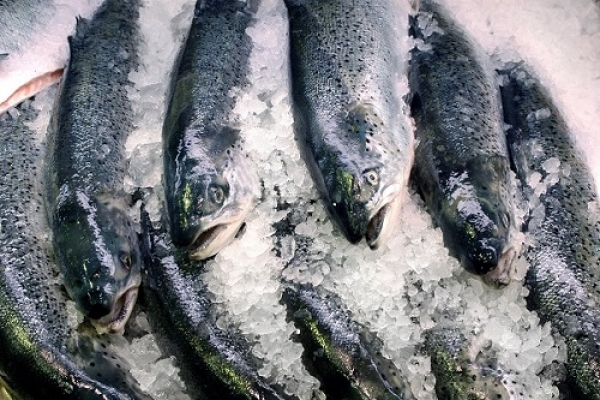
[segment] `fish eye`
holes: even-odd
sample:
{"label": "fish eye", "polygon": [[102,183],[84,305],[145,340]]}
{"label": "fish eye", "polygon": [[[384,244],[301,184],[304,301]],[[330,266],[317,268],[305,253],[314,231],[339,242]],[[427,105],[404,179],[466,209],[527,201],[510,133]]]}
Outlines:
{"label": "fish eye", "polygon": [[369,170],[362,174],[366,182],[372,186],[377,186],[379,182],[379,176],[377,172],[373,170]]}
{"label": "fish eye", "polygon": [[125,268],[130,269],[132,264],[130,255],[128,253],[122,252],[120,256],[120,259]]}
{"label": "fish eye", "polygon": [[221,204],[224,202],[225,198],[224,192],[220,187],[216,187],[214,186],[209,189],[209,195],[212,202],[217,204]]}

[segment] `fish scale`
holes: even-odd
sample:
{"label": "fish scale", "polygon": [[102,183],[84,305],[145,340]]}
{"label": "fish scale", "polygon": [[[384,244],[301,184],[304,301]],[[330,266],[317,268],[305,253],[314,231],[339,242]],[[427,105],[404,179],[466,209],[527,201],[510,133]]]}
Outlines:
{"label": "fish scale", "polygon": [[194,17],[189,33],[173,72],[170,87],[169,103],[163,128],[163,155],[165,195],[168,209],[171,234],[175,245],[189,248],[191,258],[203,259],[214,255],[234,238],[253,203],[258,186],[258,181],[243,152],[242,133],[239,128],[240,122],[234,111],[235,106],[244,90],[248,86],[249,58],[253,47],[251,38],[246,34],[246,30],[254,21],[254,16],[259,2],[255,0],[247,2],[197,1]]}
{"label": "fish scale", "polygon": [[[568,360],[567,367],[574,389],[574,398],[600,399],[600,294],[597,282],[600,277],[600,222],[598,218],[600,211],[595,183],[570,129],[548,94],[524,65],[510,65],[501,71],[505,79],[501,88],[506,123],[510,125],[508,135],[512,161],[521,184],[523,197],[530,202],[530,210],[524,225],[532,242],[525,250],[525,255],[530,264],[526,277],[526,283],[530,290],[529,305],[537,311],[542,320],[551,322],[553,327],[564,337],[567,346]],[[541,188],[528,186],[533,174],[539,174]],[[555,172],[550,165],[552,161],[559,162]],[[536,221],[534,216],[541,210],[542,218]]]}
{"label": "fish scale", "polygon": [[71,57],[62,83],[48,138],[48,169],[47,202],[54,233],[54,245],[67,291],[85,315],[98,322],[99,328],[121,333],[135,301],[140,280],[140,257],[137,233],[128,212],[130,199],[123,191],[126,166],[125,142],[133,127],[133,114],[127,91],[133,86],[127,75],[139,67],[138,46],[140,40],[138,24],[140,2],[136,0],[117,1],[109,0],[104,3],[91,20],[78,19],[76,33],[70,40]]}
{"label": "fish scale", "polygon": [[419,14],[411,18],[411,33],[417,42],[411,53],[410,79],[413,115],[417,126],[416,133],[418,144],[415,157],[414,180],[425,200],[427,206],[442,230],[446,244],[468,270],[480,274],[494,273],[493,281],[505,284],[515,253],[510,242],[513,208],[509,191],[509,166],[508,151],[501,122],[500,102],[491,72],[487,70],[481,55],[443,8],[428,0],[421,2]]}
{"label": "fish scale", "polygon": [[293,97],[295,105],[295,126],[305,153],[305,157],[334,217],[351,242],[357,242],[365,237],[372,248],[378,247],[386,238],[396,221],[401,195],[412,163],[413,137],[411,126],[403,114],[404,106],[400,98],[402,74],[405,69],[400,39],[398,11],[392,1],[302,1],[286,0],[289,15]]}
{"label": "fish scale", "polygon": [[70,329],[67,320],[66,300],[60,290],[57,280],[58,272],[48,253],[48,227],[45,221],[41,185],[43,152],[37,136],[27,125],[35,119],[37,112],[28,104],[23,104],[13,118],[9,112],[0,118],[0,347],[2,351],[0,366],[2,377],[22,399],[52,398],[71,399],[148,399],[147,395],[141,393],[130,375],[118,366],[127,366],[116,354],[99,352],[100,342]]}

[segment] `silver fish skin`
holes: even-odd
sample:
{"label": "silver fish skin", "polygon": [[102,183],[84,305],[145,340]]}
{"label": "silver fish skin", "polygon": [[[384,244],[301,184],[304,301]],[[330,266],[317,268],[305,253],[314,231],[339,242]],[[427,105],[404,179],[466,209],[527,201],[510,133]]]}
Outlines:
{"label": "silver fish skin", "polygon": [[37,110],[25,103],[0,117],[0,348],[2,352],[0,359],[0,376],[21,399],[38,399],[42,398],[84,400],[149,400],[148,396],[140,392],[127,370],[127,364],[116,355],[102,348],[99,341],[69,327],[65,297],[58,284],[58,268],[51,260],[49,237],[50,228],[46,221],[42,192],[43,176],[42,172],[43,156],[41,135],[33,132],[27,125],[37,117]]}
{"label": "silver fish skin", "polygon": [[160,344],[165,353],[176,357],[181,370],[181,375],[186,383],[190,395],[195,399],[256,399],[269,400],[296,399],[292,396],[284,395],[282,389],[267,383],[257,372],[261,366],[261,361],[254,357],[248,344],[243,338],[242,334],[232,329],[225,331],[217,326],[218,313],[211,300],[211,294],[203,280],[203,262],[196,260],[190,260],[185,252],[175,247],[165,229],[154,230],[147,214],[143,222],[146,231],[146,244],[147,268],[144,277],[144,294],[148,308],[148,317]]}
{"label": "silver fish skin", "polygon": [[101,0],[82,1],[70,0],[1,0],[0,5],[0,114],[27,98],[58,81],[61,77],[69,57],[67,38],[74,33],[77,16],[90,16],[100,4]]}
{"label": "silver fish skin", "polygon": [[99,330],[122,333],[136,300],[141,278],[141,258],[137,233],[128,213],[129,198],[123,191],[126,163],[124,145],[128,135],[133,129],[133,115],[127,92],[132,85],[127,75],[139,65],[137,49],[139,43],[138,20],[140,0],[107,0],[90,21],[78,20],[76,35],[70,39],[71,55],[49,132],[47,204],[54,234],[54,247],[67,291],[84,314],[96,323]]}
{"label": "silver fish skin", "polygon": [[435,391],[439,399],[456,400],[507,400],[516,398],[505,384],[506,378],[496,364],[496,355],[484,348],[483,343],[470,342],[458,326],[438,326],[425,332],[425,340],[423,346],[424,352],[431,357],[431,367],[436,379]]}
{"label": "silver fish skin", "polygon": [[307,369],[321,381],[321,389],[329,399],[343,399],[398,400],[413,398],[407,383],[402,380],[402,375],[392,362],[381,355],[380,349],[382,345],[378,338],[354,321],[351,315],[343,306],[341,302],[335,295],[309,285],[290,285],[284,290],[282,301],[288,308],[288,314],[298,330],[298,339],[305,348],[303,359]]}
{"label": "silver fish skin", "polygon": [[401,95],[401,84],[408,54],[403,59],[400,26],[401,13],[397,2],[389,0],[286,0],[290,27],[290,42],[295,128],[309,167],[333,217],[350,242],[357,243],[364,237],[373,250],[383,244],[395,227],[413,158],[413,131]]}
{"label": "silver fish skin", "polygon": [[418,187],[432,216],[443,232],[445,244],[468,271],[482,275],[488,274],[489,281],[498,284],[506,284],[510,279],[509,272],[516,256],[515,246],[511,243],[510,234],[514,224],[512,198],[509,192],[510,182],[509,156],[502,124],[502,117],[498,91],[491,72],[486,69],[484,61],[464,32],[452,19],[446,10],[430,0],[422,0],[420,4],[419,15],[411,17],[410,32],[417,42],[411,53],[409,80],[411,88],[411,107],[416,126],[416,146],[413,179]]}
{"label": "silver fish skin", "polygon": [[524,227],[532,243],[523,251],[530,265],[525,282],[530,291],[528,302],[544,321],[550,321],[554,329],[563,336],[567,345],[568,358],[567,369],[576,398],[600,399],[600,292],[598,285],[600,274],[600,210],[596,186],[570,129],[547,91],[525,65],[510,65],[500,72],[505,79],[501,89],[506,123],[510,125],[508,138],[512,161],[525,198],[530,204],[529,215]]}
{"label": "silver fish skin", "polygon": [[253,46],[252,41],[245,31],[253,22],[260,1],[208,1],[197,1],[190,30],[172,74],[169,103],[163,129],[164,186],[172,239],[176,246],[187,248],[192,259],[204,259],[214,255],[233,240],[253,206],[259,187],[258,179],[243,150],[243,139],[234,108],[243,90],[248,87],[249,61]]}

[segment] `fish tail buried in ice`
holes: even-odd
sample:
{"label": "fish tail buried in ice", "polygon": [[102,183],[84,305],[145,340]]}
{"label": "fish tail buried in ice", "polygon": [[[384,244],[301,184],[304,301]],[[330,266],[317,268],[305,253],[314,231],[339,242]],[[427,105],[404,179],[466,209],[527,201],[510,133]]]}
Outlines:
{"label": "fish tail buried in ice", "polygon": [[148,306],[149,320],[162,348],[170,355],[176,356],[181,373],[193,399],[233,399],[279,400],[292,397],[279,395],[277,389],[268,385],[256,372],[260,367],[261,362],[253,357],[248,344],[241,335],[230,330],[224,331],[217,326],[217,311],[210,298],[211,294],[203,280],[202,261],[190,260],[184,252],[174,247],[168,235],[164,232],[153,231],[147,216],[145,216],[144,226],[148,231],[148,252],[147,271],[144,275],[144,293]]}
{"label": "fish tail buried in ice", "polygon": [[364,238],[373,250],[383,244],[395,225],[413,158],[413,132],[401,97],[402,77],[406,65],[401,56],[400,12],[396,2],[387,0],[367,0],[350,2],[343,0],[286,0],[290,26],[290,42],[295,128],[313,176],[326,201],[332,215],[349,240],[354,243]]}
{"label": "fish tail buried in ice", "polygon": [[42,188],[43,176],[41,172],[43,160],[42,137],[27,126],[36,119],[37,112],[30,104],[25,103],[0,117],[0,252],[0,379],[10,386],[10,392],[18,394],[14,399],[130,400],[150,398],[138,390],[132,377],[126,372],[127,366],[118,356],[107,350],[94,338],[69,327],[66,300],[57,282],[58,268],[52,263],[48,248],[49,229],[43,207]]}
{"label": "fish tail buried in ice", "polygon": [[437,327],[425,332],[425,341],[423,347],[425,351],[431,358],[432,371],[436,379],[435,391],[439,399],[456,400],[508,400],[514,398],[504,383],[505,378],[495,364],[495,358],[493,354],[485,354],[482,348],[477,350],[478,342],[470,343],[458,327]]}
{"label": "fish tail buried in ice", "polygon": [[509,158],[502,124],[499,96],[491,73],[487,72],[482,58],[463,32],[450,18],[446,11],[428,0],[420,1],[419,16],[411,17],[410,30],[417,42],[411,53],[409,80],[411,91],[411,110],[415,119],[417,144],[413,178],[435,220],[443,232],[445,244],[469,272],[487,276],[487,280],[497,284],[507,284],[517,252],[509,237],[513,226],[513,207],[509,189]]}
{"label": "fish tail buried in ice", "polygon": [[380,352],[381,343],[376,337],[359,326],[342,307],[342,303],[332,294],[320,291],[309,285],[285,288],[282,301],[286,304],[290,318],[298,329],[298,337],[305,349],[303,358],[308,370],[321,381],[321,390],[326,394],[328,399],[363,400],[396,400],[412,398],[409,390],[400,373],[391,360],[386,359]]}
{"label": "fish tail buried in ice", "polygon": [[133,128],[131,106],[126,94],[131,85],[127,75],[138,66],[137,46],[139,39],[138,26],[139,0],[108,0],[97,12],[92,20],[78,20],[76,35],[70,39],[71,56],[49,133],[49,180],[47,200],[54,233],[54,246],[67,290],[83,313],[95,322],[99,329],[111,332],[122,332],[135,303],[141,279],[141,259],[137,233],[128,213],[130,198],[123,192],[126,164],[124,143]]}
{"label": "fish tail buried in ice", "polygon": [[597,287],[600,275],[600,208],[593,178],[567,124],[540,83],[521,65],[512,65],[501,71],[505,81],[501,89],[506,123],[510,125],[508,136],[511,158],[523,191],[523,195],[530,207],[526,228],[532,244],[524,250],[530,266],[525,279],[530,292],[528,301],[544,321],[550,321],[554,329],[564,337],[567,346],[568,358],[567,368],[576,398],[600,399],[600,292]]}
{"label": "fish tail buried in ice", "polygon": [[204,259],[214,255],[234,239],[254,203],[259,184],[256,176],[243,153],[239,122],[234,114],[234,108],[244,89],[248,86],[249,58],[252,51],[252,40],[244,31],[253,23],[258,1],[243,2],[210,0],[197,2],[191,27],[172,76],[170,99],[163,130],[164,185],[172,238],[176,246],[188,248],[191,258]]}

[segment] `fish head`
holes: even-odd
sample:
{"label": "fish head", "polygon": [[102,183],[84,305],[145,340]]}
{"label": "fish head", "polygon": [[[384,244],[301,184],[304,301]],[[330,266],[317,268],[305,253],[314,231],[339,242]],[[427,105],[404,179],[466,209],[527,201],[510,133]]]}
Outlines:
{"label": "fish head", "polygon": [[259,185],[254,182],[254,176],[250,169],[240,160],[239,164],[230,159],[219,171],[215,169],[208,170],[196,167],[178,171],[177,178],[172,190],[166,192],[172,240],[176,246],[188,248],[190,258],[200,260],[213,256],[233,240],[242,226],[247,215],[252,207],[256,194],[253,190]]}
{"label": "fish head", "polygon": [[337,168],[330,186],[330,200],[334,218],[342,228],[350,242],[356,243],[364,237],[371,248],[376,249],[383,243],[395,226],[401,203],[401,185],[394,180],[383,182],[384,172],[380,165],[367,168],[363,168],[358,172],[351,172],[351,169],[343,168]]}
{"label": "fish head", "polygon": [[67,291],[81,312],[89,318],[99,331],[122,333],[136,301],[141,280],[142,257],[140,251],[138,235],[126,211],[125,199],[104,197],[91,198],[79,192],[76,196],[59,203],[57,208],[54,238],[56,245],[59,263]]}
{"label": "fish head", "polygon": [[401,170],[399,161],[394,158],[394,144],[388,140],[387,126],[380,117],[376,107],[368,103],[353,106],[342,121],[341,129],[346,131],[347,143],[340,143],[339,148],[349,150],[331,156],[329,162],[333,161],[332,165],[320,169],[334,172],[325,178],[334,217],[352,243],[356,243],[364,237],[371,248],[376,249],[388,238],[397,222],[402,200],[402,189],[405,185],[409,171]]}
{"label": "fish head", "polygon": [[455,247],[459,253],[460,261],[464,268],[470,272],[480,275],[490,274],[500,266],[504,266],[508,260],[511,265],[514,252],[510,251],[509,238],[510,217],[508,213],[503,211],[502,207],[496,204],[491,204],[481,198],[469,198],[458,201],[455,223]]}

